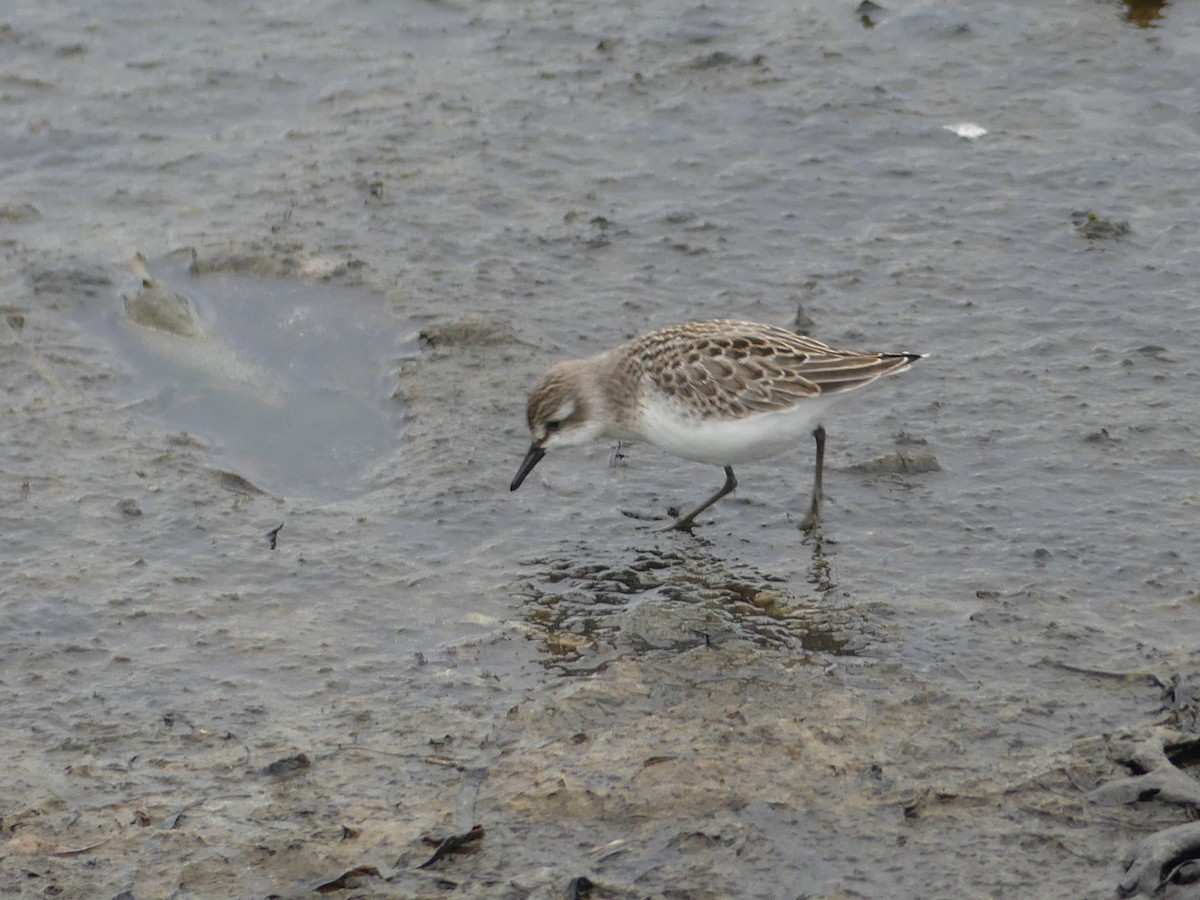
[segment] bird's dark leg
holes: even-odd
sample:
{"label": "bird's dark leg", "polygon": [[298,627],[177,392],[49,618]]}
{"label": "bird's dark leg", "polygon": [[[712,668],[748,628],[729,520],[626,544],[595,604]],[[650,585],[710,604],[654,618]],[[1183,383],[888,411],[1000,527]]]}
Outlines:
{"label": "bird's dark leg", "polygon": [[665,530],[677,530],[690,531],[696,516],[711,506],[716,502],[734,490],[737,486],[737,481],[731,466],[727,465],[723,467],[727,478],[723,486],[714,494],[696,508],[675,522]]}
{"label": "bird's dark leg", "polygon": [[824,427],[819,425],[813,432],[816,445],[816,453],[814,483],[810,510],[801,525],[802,530],[810,533],[819,520],[819,509],[822,492],[822,483],[824,456],[825,440],[826,433]]}

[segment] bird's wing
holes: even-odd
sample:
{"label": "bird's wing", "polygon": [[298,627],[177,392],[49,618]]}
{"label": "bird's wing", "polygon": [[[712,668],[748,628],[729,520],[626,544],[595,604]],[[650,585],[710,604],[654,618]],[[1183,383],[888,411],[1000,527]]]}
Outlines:
{"label": "bird's wing", "polygon": [[837,350],[813,339],[783,329],[749,323],[718,321],[692,323],[651,333],[644,351],[646,359],[654,357],[654,364],[646,366],[645,375],[660,390],[693,408],[697,406],[737,417],[789,409],[806,399],[848,391],[864,386],[885,375],[903,370],[918,356],[914,354],[879,353]]}

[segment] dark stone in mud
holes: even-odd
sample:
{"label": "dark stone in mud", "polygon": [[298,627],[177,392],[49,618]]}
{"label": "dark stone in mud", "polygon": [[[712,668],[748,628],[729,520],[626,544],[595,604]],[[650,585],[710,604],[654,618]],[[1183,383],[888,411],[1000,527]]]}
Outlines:
{"label": "dark stone in mud", "polygon": [[884,8],[875,3],[870,0],[863,0],[855,10],[855,14],[859,19],[864,28],[873,28],[877,23],[880,14],[884,12]]}
{"label": "dark stone in mud", "polygon": [[1097,431],[1087,434],[1083,439],[1085,443],[1118,443],[1117,439],[1112,436],[1107,428],[1102,427]]}
{"label": "dark stone in mud", "polygon": [[311,762],[305,753],[300,753],[293,756],[282,758],[273,762],[264,768],[263,773],[269,776],[280,779],[289,778],[299,774],[311,767]]}
{"label": "dark stone in mud", "polygon": [[691,63],[690,67],[696,69],[706,69],[722,67],[742,63],[739,59],[733,55],[724,51],[717,51],[697,58]]}
{"label": "dark stone in mud", "polygon": [[1071,212],[1071,219],[1078,234],[1089,240],[1118,238],[1130,233],[1130,228],[1128,221],[1117,221],[1104,218],[1092,211],[1076,210]]}
{"label": "dark stone in mud", "polygon": [[941,471],[941,467],[933,454],[924,453],[912,454],[898,452],[849,466],[851,471],[869,474],[920,474]]}
{"label": "dark stone in mud", "polygon": [[489,346],[510,343],[515,339],[506,323],[466,319],[454,321],[435,324],[422,329],[419,336],[422,343],[427,347],[434,348]]}
{"label": "dark stone in mud", "polygon": [[267,492],[260,488],[244,477],[236,473],[223,470],[213,470],[221,488],[246,496],[257,495],[265,495]]}

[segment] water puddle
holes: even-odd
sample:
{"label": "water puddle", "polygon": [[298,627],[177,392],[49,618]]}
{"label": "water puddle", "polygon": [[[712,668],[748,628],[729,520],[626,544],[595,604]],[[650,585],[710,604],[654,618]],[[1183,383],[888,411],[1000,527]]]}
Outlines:
{"label": "water puddle", "polygon": [[171,429],[182,429],[214,451],[216,463],[271,493],[334,501],[367,489],[378,466],[394,453],[401,424],[401,408],[392,395],[400,362],[417,354],[415,330],[405,328],[378,298],[361,288],[293,278],[220,271],[196,276],[190,254],[175,254],[147,265],[139,287],[128,291],[111,308],[84,310],[85,324],[112,343],[117,354],[132,374],[129,399]]}

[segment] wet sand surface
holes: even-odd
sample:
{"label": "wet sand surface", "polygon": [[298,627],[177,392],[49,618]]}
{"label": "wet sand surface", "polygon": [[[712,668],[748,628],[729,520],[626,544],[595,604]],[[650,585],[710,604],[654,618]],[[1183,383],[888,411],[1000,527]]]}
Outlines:
{"label": "wet sand surface", "polygon": [[[1104,736],[1156,720],[1168,679],[1197,669],[1197,479],[1200,130],[1194,117],[1200,10],[1186,4],[936,5],[433,3],[150,6],[68,3],[0,13],[5,153],[0,161],[0,372],[5,412],[0,444],[1,895],[40,897],[560,897],[735,897],[1113,897],[1128,847],[1186,816],[1166,806],[1089,804],[1086,791],[1122,773]],[[718,488],[722,473],[639,445],[551,454],[515,495],[507,487],[526,448],[524,394],[543,368],[670,322],[718,315],[795,325],[834,345],[931,354],[908,373],[864,392],[829,421],[825,519],[816,539],[800,532],[811,476],[811,448],[738,469],[739,490],[704,514],[694,536],[658,532],[669,514]],[[424,868],[436,840],[484,830]]]}

